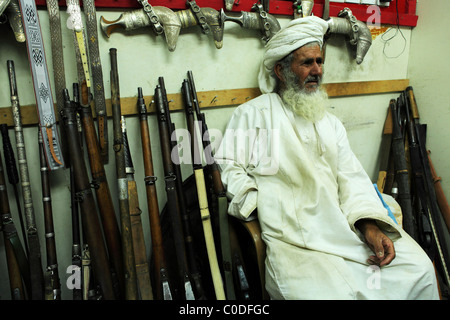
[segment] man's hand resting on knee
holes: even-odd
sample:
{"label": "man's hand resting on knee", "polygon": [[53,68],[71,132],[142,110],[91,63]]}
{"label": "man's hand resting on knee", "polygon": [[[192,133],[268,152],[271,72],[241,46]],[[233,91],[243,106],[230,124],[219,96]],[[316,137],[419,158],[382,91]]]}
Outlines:
{"label": "man's hand resting on knee", "polygon": [[390,263],[395,257],[395,250],[394,245],[391,239],[382,232],[374,220],[367,219],[363,219],[356,222],[355,225],[361,232],[364,236],[367,244],[376,255],[371,255],[367,261],[368,263],[373,265],[377,265],[381,267]]}

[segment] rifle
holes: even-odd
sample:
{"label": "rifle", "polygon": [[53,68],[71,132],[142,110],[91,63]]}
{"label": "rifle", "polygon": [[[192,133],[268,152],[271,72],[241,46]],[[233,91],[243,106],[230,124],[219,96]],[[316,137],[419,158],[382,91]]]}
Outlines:
{"label": "rifle", "polygon": [[440,184],[441,179],[437,174],[430,156],[431,152],[431,151],[428,150],[428,159],[431,173],[434,184],[435,194],[436,192],[437,201],[445,222],[448,229],[450,233],[450,207],[447,200],[443,190],[442,187],[441,182]]}
{"label": "rifle", "polygon": [[[111,264],[114,282],[117,286],[117,292],[118,298],[122,297],[125,291],[121,237],[114,206],[106,174],[99,144],[92,115],[92,109],[89,103],[78,108],[84,133],[91,173],[99,211],[107,247]],[[88,93],[84,90],[82,90],[82,97]],[[84,97],[82,100],[88,98]]]}
{"label": "rifle", "polygon": [[[75,181],[73,166],[70,163],[70,159],[71,158],[67,157],[67,165],[69,166],[70,174],[70,182],[71,204],[72,232],[72,265],[77,267],[81,274],[82,260],[82,253],[80,235],[80,226],[79,217],[80,211],[78,201],[76,200]],[[73,83],[73,101],[74,107],[73,105],[74,110],[79,110],[80,107],[79,102],[79,88],[78,83]],[[82,300],[82,292],[81,288],[73,288],[73,300]],[[78,140],[80,144],[80,148],[82,151],[82,145],[81,141],[82,138],[81,125],[77,116]],[[62,109],[59,115],[62,116]],[[65,143],[68,144],[66,137]],[[62,130],[66,135],[65,130]]]}
{"label": "rifle", "polygon": [[[450,278],[447,266],[448,267],[450,251],[445,236],[448,232],[441,222],[442,216],[438,206],[434,189],[432,177],[426,149],[425,139],[425,126],[420,124],[418,110],[412,87],[408,87],[403,93],[405,104],[407,120],[410,124],[410,128],[409,132],[411,137],[415,136],[417,143],[417,160],[421,168],[421,173],[419,170],[419,175],[422,175],[422,188],[416,191],[421,192],[418,196],[423,198],[423,202],[427,201],[426,204],[426,213],[431,227],[433,240],[433,245],[436,249],[437,255],[437,260],[440,264],[440,270],[448,288],[450,284]],[[411,111],[412,118],[408,115]]]}
{"label": "rifle", "polygon": [[211,274],[217,300],[225,300],[225,294],[216,252],[209,208],[202,162],[196,162],[195,159],[200,159],[200,148],[197,148],[197,141],[195,131],[194,118],[193,114],[191,93],[189,89],[189,84],[187,80],[184,80],[182,84],[182,91],[184,99],[186,111],[186,120],[191,139],[191,157],[197,190],[198,199],[200,212],[204,234],[207,251]]}
{"label": "rifle", "polygon": [[154,97],[157,111],[161,150],[163,162],[165,186],[167,197],[167,209],[171,222],[172,232],[176,258],[176,268],[178,272],[178,280],[180,284],[178,287],[180,299],[195,300],[194,295],[188,274],[188,267],[186,255],[186,245],[184,241],[185,237],[180,214],[179,196],[177,193],[176,175],[174,166],[171,159],[171,148],[172,146],[170,138],[171,134],[170,127],[170,119],[166,109],[162,86],[161,77],[159,83],[156,87]]}
{"label": "rifle", "polygon": [[122,131],[120,98],[117,59],[117,49],[112,48],[109,50],[110,56],[111,70],[110,74],[111,90],[111,98],[113,118],[114,142],[114,146],[118,187],[119,191],[119,205],[122,236],[122,243],[124,264],[125,282],[125,299],[130,300],[134,300],[138,299],[137,279],[136,272],[131,223],[129,207],[128,186],[128,182],[125,165],[125,158],[124,141]]}
{"label": "rifle", "polygon": [[28,259],[30,266],[31,292],[31,298],[34,300],[42,300],[43,296],[43,272],[42,268],[40,247],[37,228],[35,220],[31,188],[29,177],[28,167],[21,119],[19,98],[18,97],[16,81],[14,65],[13,61],[8,60],[7,65],[9,77],[12,109],[15,131],[16,143],[19,167],[19,171],[21,180],[22,192],[26,222],[26,229],[29,248],[29,254]]}
{"label": "rifle", "polygon": [[232,272],[232,257],[228,213],[228,202],[218,166],[212,154],[211,142],[205,116],[200,110],[195,84],[192,71],[187,72],[188,78],[185,90],[189,91],[192,100],[192,104],[197,120],[198,128],[203,145],[203,149],[206,160],[207,167],[206,184],[208,192],[211,198],[213,217],[219,218],[220,250],[221,248],[222,265],[225,281],[225,285],[228,299],[233,300],[235,297],[235,293]]}
{"label": "rifle", "polygon": [[151,149],[151,144],[148,124],[147,119],[147,111],[141,88],[139,86],[138,91],[137,109],[140,115],[140,122],[142,149],[143,157],[145,178],[144,179],[146,190],[148,210],[151,233],[152,250],[154,258],[154,269],[156,288],[155,290],[157,299],[172,300],[172,295],[168,281],[166,261],[164,252],[158,203],[156,185],[155,187],[156,177],[154,174]]}
{"label": "rifle", "polygon": [[39,130],[38,136],[41,172],[42,196],[44,216],[45,230],[46,245],[47,265],[44,276],[45,300],[61,300],[61,294],[57,258],[53,219],[53,213],[51,201],[51,194],[49,177],[47,164],[46,162],[42,136]]}
{"label": "rifle", "polygon": [[418,241],[417,233],[415,228],[416,224],[415,218],[413,214],[410,190],[409,175],[406,163],[404,141],[400,120],[398,102],[394,99],[390,99],[390,106],[392,113],[393,128],[392,139],[392,150],[394,161],[395,178],[398,186],[398,196],[397,200],[402,210],[403,216],[403,222],[402,224],[405,231],[414,239]]}
{"label": "rifle", "polygon": [[408,137],[409,155],[411,167],[411,172],[412,180],[415,192],[412,193],[412,203],[415,204],[416,211],[415,216],[416,236],[416,240],[425,249],[431,258],[434,254],[434,250],[432,244],[432,232],[430,225],[428,211],[429,213],[429,205],[426,194],[425,188],[424,175],[421,163],[419,146],[412,122],[411,121],[409,113],[409,108],[402,93],[398,99],[398,106],[403,109],[406,117],[406,136]]}
{"label": "rifle", "polygon": [[[5,250],[9,276],[11,293],[11,298],[14,300],[24,300],[26,297],[22,281],[22,276],[25,277],[29,276],[28,264],[24,250],[22,246],[15,227],[10,210],[8,197],[5,180],[3,166],[3,162],[0,156],[0,229],[3,233],[4,239]],[[21,264],[26,269],[21,271]],[[29,284],[29,279],[27,281]]]}
{"label": "rifle", "polygon": [[392,113],[391,108],[388,108],[388,113],[386,117],[384,126],[382,139],[380,147],[380,159],[379,172],[377,182],[377,186],[378,190],[382,193],[387,191],[390,193],[389,187],[385,189],[388,178],[387,176],[388,172],[389,165],[389,161],[391,157],[392,133]]}
{"label": "rifle", "polygon": [[22,235],[26,254],[28,255],[29,251],[26,239],[25,224],[23,218],[20,201],[18,188],[19,180],[19,174],[17,169],[16,162],[13,150],[9,136],[8,129],[6,124],[1,124],[0,128],[2,135],[4,155],[5,157],[5,162],[8,179],[9,182],[13,187],[18,213]]}
{"label": "rifle", "polygon": [[147,262],[146,249],[142,225],[141,216],[142,211],[139,207],[139,201],[136,183],[134,176],[134,169],[126,129],[126,125],[124,117],[122,115],[122,128],[124,147],[126,172],[128,179],[128,192],[129,202],[130,218],[132,231],[136,270],[138,284],[140,295],[142,300],[153,300],[152,286],[151,285],[149,268]]}
{"label": "rifle", "polygon": [[201,274],[198,268],[195,256],[195,249],[194,240],[191,228],[191,224],[190,211],[186,204],[186,198],[182,183],[183,181],[180,166],[180,161],[178,157],[176,136],[175,133],[175,128],[170,116],[169,104],[167,100],[167,94],[165,88],[163,76],[158,79],[162,91],[163,103],[167,117],[168,128],[171,139],[173,167],[174,168],[176,191],[178,195],[178,202],[181,218],[182,218],[185,240],[190,276],[194,284],[195,290],[195,296],[200,300],[206,299],[201,277]]}
{"label": "rifle", "polygon": [[62,116],[68,141],[68,145],[70,159],[70,163],[73,168],[74,186],[74,191],[80,207],[83,232],[86,238],[87,244],[91,253],[93,269],[96,278],[99,283],[104,299],[111,300],[115,299],[112,278],[108,260],[107,251],[103,240],[103,236],[95,202],[88,177],[86,165],[83,159],[83,152],[81,148],[81,143],[79,138],[75,110],[70,100],[68,90],[64,90],[65,105],[63,109]]}

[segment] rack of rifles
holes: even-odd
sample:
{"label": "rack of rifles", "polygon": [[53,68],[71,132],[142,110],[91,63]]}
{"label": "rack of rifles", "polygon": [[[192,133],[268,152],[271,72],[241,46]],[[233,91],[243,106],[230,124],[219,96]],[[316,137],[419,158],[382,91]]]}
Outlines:
{"label": "rack of rifles", "polygon": [[[125,120],[121,113],[117,51],[113,47],[110,51],[111,71],[111,95],[113,130],[113,148],[115,156],[118,195],[112,196],[104,166],[107,160],[102,156],[92,114],[89,90],[85,82],[73,84],[71,99],[69,89],[63,88],[64,105],[60,110],[60,126],[65,152],[66,170],[70,170],[70,189],[72,224],[72,273],[70,281],[73,300],[115,299],[138,300],[214,300],[259,298],[263,293],[258,277],[248,277],[250,267],[244,265],[244,255],[236,239],[241,224],[227,217],[227,201],[217,165],[212,155],[203,151],[211,146],[205,116],[200,110],[192,72],[189,70],[181,88],[185,108],[186,120],[191,139],[192,175],[183,181],[177,154],[177,142],[171,139],[176,129],[170,118],[169,105],[163,77],[159,77],[154,96],[164,173],[164,180],[167,202],[163,208],[159,208],[147,117],[147,106],[140,86],[136,103],[140,126],[144,178],[150,231],[143,228],[132,158],[128,142]],[[1,229],[3,233],[12,299],[60,300],[62,283],[59,275],[53,219],[49,175],[41,135],[38,134],[40,150],[42,191],[44,211],[46,268],[42,269],[41,252],[32,199],[17,87],[13,61],[8,61],[17,160],[9,137],[7,124],[1,124],[4,162],[0,160]],[[6,186],[6,175],[13,188],[20,222],[13,221]],[[147,250],[144,237],[147,232],[151,238],[151,250]],[[206,165],[202,165],[201,154],[205,154]],[[195,137],[204,137],[201,145]],[[88,166],[85,162],[84,151],[87,152]],[[25,222],[22,219],[21,207],[24,211]],[[255,287],[252,292],[250,285],[253,280]]]}
{"label": "rack of rifles", "polygon": [[426,141],[427,125],[420,122],[418,107],[412,87],[408,87],[395,99],[391,99],[389,103],[388,114],[386,118],[380,150],[380,167],[377,185],[380,191],[393,196],[397,200],[402,212],[402,227],[426,252],[434,264],[441,298],[449,299],[450,278],[448,269],[450,252],[449,248],[450,224],[450,208],[440,184],[440,179],[436,174],[430,155],[430,151],[426,149]]}

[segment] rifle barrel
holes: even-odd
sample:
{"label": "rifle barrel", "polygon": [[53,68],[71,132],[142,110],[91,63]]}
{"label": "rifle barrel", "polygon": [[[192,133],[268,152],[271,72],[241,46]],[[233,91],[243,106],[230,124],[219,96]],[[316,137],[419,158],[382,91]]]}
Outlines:
{"label": "rifle barrel", "polygon": [[29,256],[31,287],[31,295],[33,300],[43,300],[43,283],[44,283],[39,240],[37,227],[35,222],[35,218],[29,174],[25,146],[20,109],[20,105],[18,97],[14,64],[12,60],[8,60],[7,65],[10,83],[11,93],[11,101],[15,132],[17,152],[19,167],[19,172],[21,180],[22,193],[24,204],[24,209],[29,250]]}
{"label": "rifle barrel", "polygon": [[392,113],[393,124],[392,145],[392,150],[394,159],[394,163],[397,185],[398,183],[398,196],[397,200],[402,209],[403,215],[403,227],[407,233],[417,241],[418,239],[415,230],[415,220],[413,215],[410,191],[409,174],[407,168],[405,155],[404,140],[401,130],[399,116],[398,114],[399,110],[397,102],[395,99],[391,99],[390,106]]}
{"label": "rifle barrel", "polygon": [[95,186],[95,190],[98,208],[99,210],[105,238],[112,267],[114,280],[118,287],[118,296],[123,297],[125,290],[123,263],[123,254],[122,249],[121,236],[109,185],[104,166],[104,162],[100,150],[101,150],[95,129],[94,121],[92,115],[92,110],[90,105],[80,107],[79,112],[84,133],[92,178],[92,182]]}
{"label": "rifle barrel", "polygon": [[65,104],[62,115],[69,145],[68,147],[70,158],[70,162],[73,167],[74,189],[81,213],[81,223],[87,244],[91,253],[92,263],[95,278],[99,283],[104,299],[109,300],[115,299],[112,277],[106,248],[103,238],[103,234],[97,212],[97,208],[94,197],[92,193],[86,166],[84,159],[78,132],[77,121],[74,108],[70,100],[67,89],[64,90]]}
{"label": "rifle barrel", "polygon": [[[3,233],[6,257],[7,262],[11,293],[11,298],[14,300],[23,300],[26,298],[22,280],[22,274],[25,277],[29,276],[28,263],[26,259],[25,253],[22,247],[11,215],[3,168],[3,162],[0,157],[0,229]],[[21,265],[26,269],[21,271],[21,266],[19,263],[20,256],[23,260]],[[29,287],[29,280],[27,280],[28,284]]]}
{"label": "rifle barrel", "polygon": [[59,277],[57,257],[54,226],[53,221],[53,212],[51,200],[51,193],[48,169],[45,157],[45,153],[42,136],[39,129],[38,134],[41,174],[42,196],[44,216],[45,232],[46,245],[47,265],[45,273],[45,300],[61,300],[60,280]]}
{"label": "rifle barrel", "polygon": [[184,284],[179,286],[180,296],[187,299],[194,299],[190,281],[188,274],[189,269],[186,257],[186,245],[184,241],[185,237],[180,213],[179,200],[179,196],[177,193],[176,174],[174,166],[171,159],[171,150],[172,146],[170,138],[171,133],[170,128],[170,119],[166,109],[163,90],[161,86],[162,79],[160,78],[154,94],[158,119],[159,130],[164,172],[165,185],[167,197],[167,210],[172,224],[173,238],[175,249],[178,277],[179,283]]}
{"label": "rifle barrel", "polygon": [[124,264],[125,282],[125,299],[130,300],[137,300],[138,296],[137,279],[133,243],[131,223],[129,207],[128,186],[125,164],[124,141],[123,142],[121,111],[119,83],[117,56],[117,49],[112,48],[109,50],[110,54],[111,72],[110,71],[111,92],[111,97],[113,120],[114,142],[113,146],[115,153],[117,178],[119,197],[119,205],[122,236],[122,243]]}
{"label": "rifle barrel", "polygon": [[141,86],[138,90],[137,108],[140,115],[140,120],[141,138],[145,177],[144,180],[146,188],[147,202],[149,219],[151,231],[151,237],[152,249],[154,260],[154,269],[156,288],[155,290],[157,299],[161,300],[166,298],[172,300],[172,295],[167,278],[167,271],[166,260],[163,245],[160,217],[156,186],[155,187],[156,177],[154,173],[151,146],[151,142],[147,118],[147,110],[143,96]]}

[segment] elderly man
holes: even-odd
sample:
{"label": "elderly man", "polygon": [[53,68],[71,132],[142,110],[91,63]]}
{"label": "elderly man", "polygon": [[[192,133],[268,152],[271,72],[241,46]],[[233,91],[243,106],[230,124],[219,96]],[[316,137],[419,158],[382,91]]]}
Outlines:
{"label": "elderly man", "polygon": [[222,179],[230,199],[229,214],[242,219],[251,219],[256,207],[264,241],[267,245],[266,272],[266,289],[272,299],[439,299],[434,269],[431,262],[419,245],[400,228],[383,207],[372,183],[351,149],[343,125],[337,118],[326,111],[329,101],[325,92],[321,87],[323,60],[321,49],[327,26],[324,20],[314,16],[293,20],[270,40],[265,51],[259,77],[259,83],[262,95],[238,107],[232,116],[216,156],[222,170]]}

